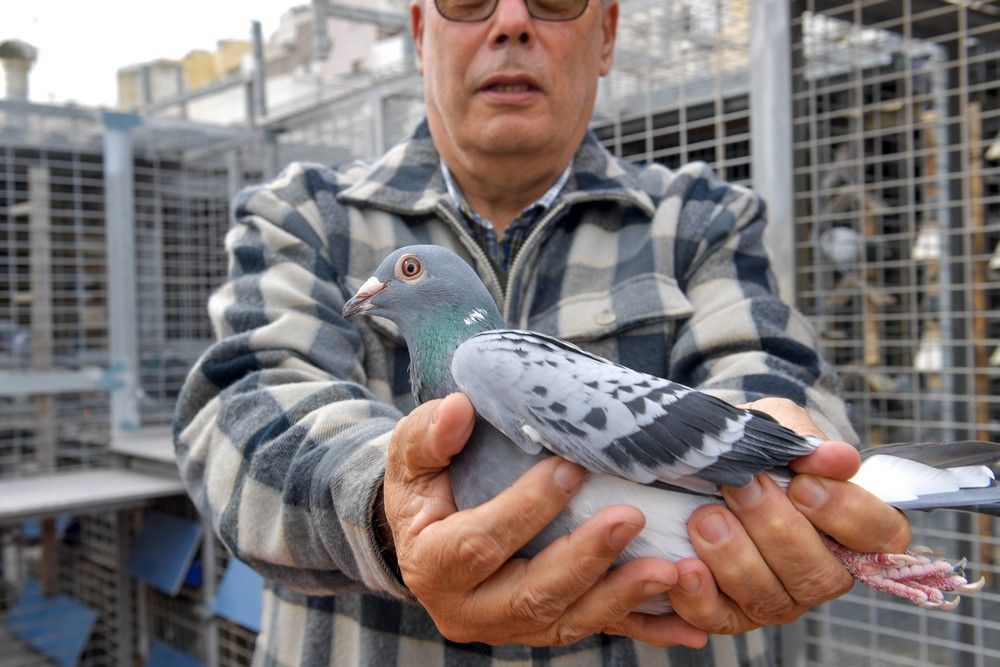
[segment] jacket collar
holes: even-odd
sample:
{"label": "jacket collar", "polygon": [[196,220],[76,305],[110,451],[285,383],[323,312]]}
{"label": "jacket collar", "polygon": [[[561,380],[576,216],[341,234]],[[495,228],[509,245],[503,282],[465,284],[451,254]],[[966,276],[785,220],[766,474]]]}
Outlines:
{"label": "jacket collar", "polygon": [[[440,157],[433,143],[426,121],[422,121],[409,139],[395,146],[373,164],[351,169],[353,183],[337,195],[340,202],[360,207],[373,207],[404,215],[422,215],[430,213],[442,202],[449,206],[450,199],[440,167]],[[558,199],[573,201],[615,200],[631,203],[652,217],[655,207],[649,195],[639,185],[639,167],[616,159],[598,141],[593,132],[588,132],[573,159],[572,172]]]}

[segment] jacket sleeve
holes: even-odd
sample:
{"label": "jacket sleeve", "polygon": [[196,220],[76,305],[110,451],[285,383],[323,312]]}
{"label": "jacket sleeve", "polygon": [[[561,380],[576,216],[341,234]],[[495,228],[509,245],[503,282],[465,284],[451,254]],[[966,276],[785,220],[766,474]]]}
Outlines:
{"label": "jacket sleeve", "polygon": [[694,178],[680,180],[686,186],[679,220],[675,254],[678,281],[694,307],[694,315],[681,326],[671,356],[671,376],[734,404],[744,403],[766,397],[783,397],[803,406],[826,436],[857,444],[857,437],[847,416],[838,379],[831,366],[818,355],[816,335],[803,315],[780,299],[763,241],[766,219],[764,202],[752,190],[723,182],[706,165],[688,165],[697,172]]}
{"label": "jacket sleeve", "polygon": [[318,207],[306,196],[288,199],[289,183],[305,182],[301,167],[293,166],[280,179],[286,187],[261,186],[241,193],[234,203],[234,222],[224,241],[229,261],[228,281],[209,299],[209,313],[217,339],[192,369],[180,393],[174,424],[175,446],[181,477],[200,512],[207,517],[228,549],[267,578],[312,595],[367,589],[400,598],[410,598],[377,540],[375,525],[389,437],[401,414],[367,388],[362,333],[340,316],[346,297],[341,269],[332,263],[329,242],[346,236],[331,232]]}

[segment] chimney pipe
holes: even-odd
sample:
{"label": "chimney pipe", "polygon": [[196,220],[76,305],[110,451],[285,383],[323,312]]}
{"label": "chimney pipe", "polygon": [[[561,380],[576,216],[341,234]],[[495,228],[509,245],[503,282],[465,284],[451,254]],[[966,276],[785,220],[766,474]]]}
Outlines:
{"label": "chimney pipe", "polygon": [[29,96],[28,75],[37,58],[38,52],[36,48],[25,42],[15,39],[11,39],[0,42],[0,61],[5,72],[6,84],[6,98],[14,100],[27,101]]}

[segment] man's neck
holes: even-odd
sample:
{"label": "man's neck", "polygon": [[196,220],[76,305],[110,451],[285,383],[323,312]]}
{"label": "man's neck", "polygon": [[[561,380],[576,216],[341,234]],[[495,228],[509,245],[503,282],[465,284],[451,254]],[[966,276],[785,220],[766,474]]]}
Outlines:
{"label": "man's neck", "polygon": [[489,161],[481,160],[464,160],[442,154],[442,158],[472,209],[483,218],[490,221],[499,236],[522,211],[540,198],[559,180],[573,156],[571,152],[558,161],[527,159],[523,156],[508,158],[491,157]]}

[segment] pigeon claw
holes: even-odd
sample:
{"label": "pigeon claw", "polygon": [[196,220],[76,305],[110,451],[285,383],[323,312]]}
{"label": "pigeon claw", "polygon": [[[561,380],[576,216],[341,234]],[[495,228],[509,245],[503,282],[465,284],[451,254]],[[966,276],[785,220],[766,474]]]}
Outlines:
{"label": "pigeon claw", "polygon": [[923,608],[946,610],[954,609],[959,603],[960,595],[947,599],[944,593],[971,593],[982,589],[985,584],[985,577],[970,583],[965,576],[966,558],[952,564],[943,558],[931,557],[935,553],[925,547],[913,548],[904,554],[860,553],[852,551],[828,537],[823,538],[832,553],[838,557],[855,579],[875,589],[906,599]]}

